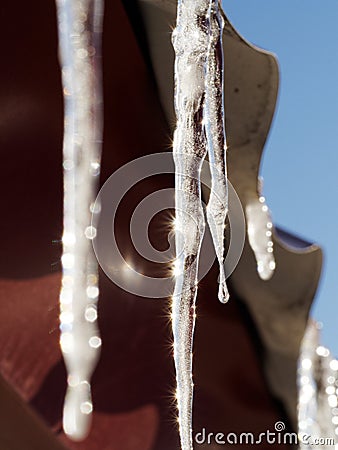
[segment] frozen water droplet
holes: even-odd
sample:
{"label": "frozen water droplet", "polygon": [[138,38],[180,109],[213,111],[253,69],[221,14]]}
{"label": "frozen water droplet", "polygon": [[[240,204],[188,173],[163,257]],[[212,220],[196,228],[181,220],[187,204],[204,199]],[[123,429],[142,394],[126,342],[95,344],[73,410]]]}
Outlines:
{"label": "frozen water droplet", "polygon": [[90,347],[94,348],[95,349],[100,347],[102,343],[100,338],[98,336],[94,336],[89,339],[89,343]]}
{"label": "frozen water droplet", "polygon": [[76,240],[75,234],[73,233],[71,233],[67,232],[69,233],[64,233],[62,239],[63,245],[67,246],[71,246],[75,244]]}
{"label": "frozen water droplet", "polygon": [[92,176],[96,176],[100,174],[100,164],[97,162],[91,162],[90,168]]}
{"label": "frozen water droplet", "polygon": [[98,297],[99,293],[99,288],[96,286],[88,286],[86,290],[87,294],[87,295],[90,299],[94,299]]}
{"label": "frozen water droplet", "polygon": [[90,322],[93,322],[97,320],[97,312],[96,308],[95,308],[91,306],[86,309],[85,316],[86,320]]}
{"label": "frozen water droplet", "polygon": [[73,386],[69,386],[67,390],[63,416],[63,426],[66,434],[74,440],[77,441],[83,440],[88,434],[91,422],[92,408],[92,403],[91,399],[90,388],[88,384],[82,382]]}
{"label": "frozen water droplet", "polygon": [[69,269],[73,268],[74,264],[74,255],[70,253],[64,253],[62,256],[61,260],[62,262],[63,268],[68,269]]}
{"label": "frozen water droplet", "polygon": [[91,240],[95,238],[97,233],[96,228],[92,226],[88,226],[85,230],[85,236],[89,239]]}
{"label": "frozen water droplet", "polygon": [[[66,171],[70,171],[70,170],[74,169],[74,161],[69,159],[65,159],[63,163],[63,166]],[[65,95],[68,95],[68,93],[66,90],[67,94]]]}
{"label": "frozen water droplet", "polygon": [[219,292],[218,297],[220,302],[223,303],[227,303],[230,297],[229,294],[226,283],[225,281],[219,284]]}

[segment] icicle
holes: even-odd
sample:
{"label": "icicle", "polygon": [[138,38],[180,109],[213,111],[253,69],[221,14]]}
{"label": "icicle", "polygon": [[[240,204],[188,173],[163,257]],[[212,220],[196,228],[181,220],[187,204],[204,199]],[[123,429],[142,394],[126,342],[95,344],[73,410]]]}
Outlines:
{"label": "icicle", "polygon": [[175,221],[176,241],[176,262],[174,273],[176,280],[172,308],[172,318],[177,385],[178,418],[182,450],[192,450],[192,407],[193,393],[192,370],[192,356],[193,336],[196,316],[195,311],[199,254],[205,227],[205,221],[201,199],[200,174],[202,163],[208,149],[212,165],[211,173],[213,190],[207,212],[207,216],[221,270],[219,296],[221,302],[226,302],[228,297],[223,266],[224,240],[224,227],[227,210],[227,201],[223,107],[222,77],[223,71],[220,47],[221,43],[222,27],[217,0],[178,0],[177,24],[173,34],[173,44],[176,52],[175,69],[175,104],[177,119],[173,150],[176,174],[176,217]]}
{"label": "icicle", "polygon": [[[261,279],[265,280],[269,280],[274,273],[276,266],[274,255],[272,235],[273,227],[270,212],[264,198],[261,194],[258,202],[256,198],[249,199],[247,203],[245,213],[246,213],[247,227],[249,243],[255,255],[257,266],[257,272]],[[259,182],[260,186],[259,190],[261,193],[263,180],[260,177]]]}
{"label": "icicle", "polygon": [[338,377],[338,361],[332,358],[330,352],[326,347],[319,345],[319,326],[311,320],[308,324],[302,343],[299,361],[298,378],[299,397],[298,400],[298,421],[300,441],[299,449],[304,450],[309,450],[313,448],[313,443],[315,439],[322,439],[321,448],[329,450],[334,445],[338,447],[338,397],[337,393]]}
{"label": "icicle", "polygon": [[[304,434],[312,436],[318,436],[319,432],[319,428],[316,419],[317,412],[316,385],[316,367],[317,361],[316,348],[318,344],[318,331],[313,323],[309,322],[306,332],[303,339],[298,366],[298,388],[299,392],[298,401],[298,423],[300,435]],[[303,450],[307,450],[310,446],[303,444],[302,439],[300,441],[300,448]]]}
{"label": "icicle", "polygon": [[[320,346],[315,350],[319,356],[320,377],[318,383],[318,393],[317,420],[319,427],[319,437],[327,439],[326,444],[320,447],[325,450],[329,450],[333,448],[333,442],[336,450],[338,447],[338,393],[337,389],[338,383],[338,361],[332,357],[328,349],[324,347]],[[331,439],[331,444],[328,440]]]}
{"label": "icicle", "polygon": [[219,262],[220,274],[219,299],[222,303],[226,303],[229,299],[224,268],[224,262],[225,242],[224,237],[226,216],[228,211],[227,170],[226,165],[226,147],[224,127],[223,82],[223,58],[222,35],[224,24],[223,18],[220,13],[217,1],[212,1],[210,5],[209,15],[210,31],[210,36],[208,54],[206,68],[206,91],[205,112],[204,119],[207,137],[207,144],[211,175],[211,191],[207,209],[207,217],[213,240],[217,257]]}
{"label": "icicle", "polygon": [[57,0],[60,53],[64,99],[65,106],[63,163],[64,171],[64,221],[62,266],[63,270],[62,285],[60,296],[60,326],[61,332],[60,343],[68,373],[68,387],[64,407],[63,425],[66,434],[74,440],[84,439],[89,431],[92,407],[90,380],[99,355],[101,343],[96,323],[98,291],[97,263],[93,253],[91,239],[95,238],[96,230],[91,225],[91,214],[95,212],[92,206],[96,196],[100,167],[102,124],[102,97],[101,92],[100,53],[103,6],[102,0]]}

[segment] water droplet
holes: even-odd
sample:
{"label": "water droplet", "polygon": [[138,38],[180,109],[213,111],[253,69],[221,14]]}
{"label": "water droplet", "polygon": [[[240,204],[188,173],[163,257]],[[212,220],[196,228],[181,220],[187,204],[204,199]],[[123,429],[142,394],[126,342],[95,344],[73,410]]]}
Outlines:
{"label": "water droplet", "polygon": [[338,371],[338,360],[333,360],[330,362],[330,366],[331,370],[336,371]]}
{"label": "water droplet", "polygon": [[100,338],[98,336],[94,336],[89,339],[89,345],[93,348],[98,348],[100,347],[102,343]]}
{"label": "water droplet", "polygon": [[69,269],[73,268],[74,264],[74,254],[70,253],[66,253],[64,254],[63,254],[61,259],[63,267],[63,268],[68,269]]}
{"label": "water droplet", "polygon": [[63,164],[64,170],[69,171],[74,169],[74,162],[73,160],[65,159],[63,162]]}
{"label": "water droplet", "polygon": [[92,403],[87,401],[82,403],[81,402],[80,409],[83,414],[91,414],[93,410],[93,406]]}
{"label": "water droplet", "polygon": [[87,296],[91,299],[94,299],[98,297],[99,293],[99,288],[96,286],[88,286],[86,292],[87,292]]}
{"label": "water droplet", "polygon": [[91,162],[90,168],[91,167],[90,171],[92,176],[96,176],[100,174],[100,163],[98,162]]}
{"label": "water droplet", "polygon": [[67,232],[63,234],[62,241],[65,246],[70,246],[75,244],[76,240],[75,234],[70,232]]}
{"label": "water droplet", "polygon": [[90,322],[93,322],[97,320],[97,312],[96,308],[95,308],[91,306],[86,309],[85,316],[86,320]]}
{"label": "water droplet", "polygon": [[85,235],[88,239],[92,239],[91,240],[95,238],[97,233],[96,228],[92,226],[88,226],[85,230]]}

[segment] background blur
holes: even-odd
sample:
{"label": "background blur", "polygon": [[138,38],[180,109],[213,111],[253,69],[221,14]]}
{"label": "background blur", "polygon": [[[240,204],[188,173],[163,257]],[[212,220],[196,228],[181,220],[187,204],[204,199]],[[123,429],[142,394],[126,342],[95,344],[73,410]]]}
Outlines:
{"label": "background blur", "polygon": [[323,323],[322,342],[332,350],[334,357],[338,356],[338,171],[337,133],[338,129],[338,38],[337,34],[338,12],[338,0],[327,0],[323,3],[318,0],[254,0],[223,0],[224,11],[239,33],[248,41],[277,55],[280,67],[280,88],[277,109],[271,131],[265,148],[262,175],[264,179],[264,194],[271,209],[274,223],[309,241],[318,243],[324,249],[324,264],[321,282],[312,311],[312,317]]}

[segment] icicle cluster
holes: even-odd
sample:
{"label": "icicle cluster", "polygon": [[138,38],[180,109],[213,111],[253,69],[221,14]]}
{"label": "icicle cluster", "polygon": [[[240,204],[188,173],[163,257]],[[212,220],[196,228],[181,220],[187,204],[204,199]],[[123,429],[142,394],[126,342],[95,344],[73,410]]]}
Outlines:
{"label": "icicle cluster", "polygon": [[224,269],[224,231],[227,212],[227,177],[226,170],[223,102],[223,73],[222,40],[223,21],[217,0],[178,0],[177,23],[172,38],[176,54],[175,65],[175,106],[177,118],[177,126],[174,137],[174,146],[173,150],[176,174],[176,217],[175,221],[176,241],[176,263],[174,272],[176,279],[172,308],[172,318],[177,385],[178,418],[182,450],[192,450],[192,407],[193,393],[192,370],[192,351],[195,320],[195,309],[199,255],[205,227],[205,221],[201,198],[200,173],[203,160],[208,152],[211,166],[212,189],[207,209],[207,217],[220,267],[219,301],[225,303],[229,297],[226,285]]}
{"label": "icicle cluster", "polygon": [[88,433],[91,419],[92,405],[90,380],[99,355],[101,343],[97,327],[97,301],[99,292],[98,285],[97,263],[93,253],[91,240],[95,237],[96,231],[91,225],[91,214],[99,212],[93,210],[100,170],[100,162],[102,131],[102,110],[101,77],[99,60],[100,54],[103,5],[102,0],[57,0],[59,40],[60,44],[59,48],[65,108],[63,160],[64,174],[64,219],[62,267],[63,271],[60,299],[60,326],[61,332],[60,343],[68,373],[68,387],[64,407],[63,425],[66,434],[75,440],[82,440]]}
{"label": "icicle cluster", "polygon": [[299,448],[302,450],[309,450],[313,448],[316,439],[321,441],[320,448],[327,450],[334,448],[338,448],[338,361],[332,357],[329,350],[323,346],[318,344],[319,338],[319,333],[317,325],[311,321],[308,325],[302,344],[299,361],[298,378],[299,395],[298,404],[298,416],[300,443]]}

